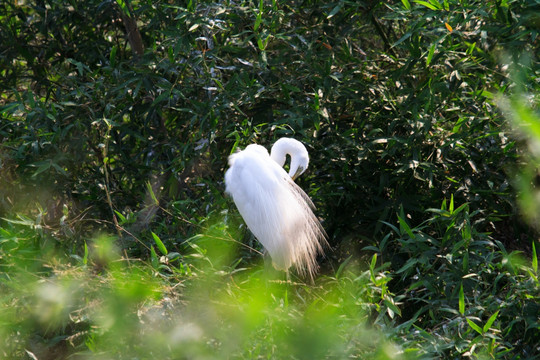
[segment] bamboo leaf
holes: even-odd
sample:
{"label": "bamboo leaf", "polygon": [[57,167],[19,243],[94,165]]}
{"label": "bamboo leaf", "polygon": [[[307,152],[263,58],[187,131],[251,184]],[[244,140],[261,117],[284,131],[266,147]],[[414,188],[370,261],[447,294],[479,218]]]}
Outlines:
{"label": "bamboo leaf", "polygon": [[402,2],[404,6],[407,10],[411,10],[411,6],[408,0],[402,0]]}
{"label": "bamboo leaf", "polygon": [[491,326],[494,322],[496,319],[498,315],[499,311],[496,311],[488,320],[485,325],[484,324],[483,331],[484,333],[488,331],[491,327]]}
{"label": "bamboo leaf", "polygon": [[429,0],[429,4],[430,3],[434,6],[439,10],[443,9],[443,7],[438,0]]}
{"label": "bamboo leaf", "polygon": [[159,259],[155,250],[153,246],[150,246],[151,258],[151,263],[154,268],[157,269],[159,265]]}
{"label": "bamboo leaf", "polygon": [[395,47],[404,41],[408,39],[412,36],[412,32],[408,32],[405,34],[391,46],[393,47],[391,48]]}
{"label": "bamboo leaf", "polygon": [[254,25],[254,31],[256,32],[258,29],[262,21],[262,14],[260,11],[257,15]]}
{"label": "bamboo leaf", "polygon": [[149,181],[146,183],[147,191],[150,195],[152,199],[153,200],[155,205],[159,205],[159,202],[153,190],[152,185]]}
{"label": "bamboo leaf", "polygon": [[459,295],[459,313],[462,315],[464,315],[465,309],[465,303],[464,294],[463,285],[462,283],[460,288]]}
{"label": "bamboo leaf", "polygon": [[84,251],[83,264],[86,265],[87,265],[88,261],[88,257],[89,253],[87,244],[88,243],[84,242]]}
{"label": "bamboo leaf", "polygon": [[406,262],[404,266],[403,266],[395,272],[398,274],[404,272],[416,265],[418,262],[418,260],[414,258],[411,258]]}
{"label": "bamboo leaf", "polygon": [[163,255],[167,255],[168,253],[168,252],[165,246],[159,237],[153,232],[151,232],[153,238],[158,248]]}
{"label": "bamboo leaf", "polygon": [[405,231],[409,236],[411,239],[415,239],[415,236],[410,227],[407,223],[402,217],[398,215],[398,219],[400,224],[401,229]]}
{"label": "bamboo leaf", "polygon": [[375,283],[376,281],[375,272],[374,272],[377,260],[377,254],[374,254],[371,261],[370,266],[370,271],[371,281]]}
{"label": "bamboo leaf", "polygon": [[374,271],[376,265],[377,259],[377,254],[374,254],[371,261],[370,266],[370,270]]}
{"label": "bamboo leaf", "polygon": [[427,58],[426,59],[426,66],[428,66],[429,67],[431,63],[436,47],[437,43],[433,43],[430,48],[428,54]]}
{"label": "bamboo leaf", "polygon": [[116,56],[118,48],[116,45],[114,45],[111,50],[109,58],[110,64],[110,66],[114,68],[116,65]]}
{"label": "bamboo leaf", "polygon": [[335,6],[329,14],[328,13],[327,19],[329,19],[335,15],[340,11],[342,7],[342,3],[341,2],[336,6]]}
{"label": "bamboo leaf", "polygon": [[475,323],[471,320],[468,318],[466,319],[471,328],[481,335],[483,335],[482,329]]}
{"label": "bamboo leaf", "polygon": [[536,252],[535,245],[534,241],[533,240],[532,247],[532,267],[534,272],[537,273],[538,273],[538,260]]}
{"label": "bamboo leaf", "polygon": [[384,303],[388,308],[390,310],[394,313],[399,314],[397,315],[401,316],[401,312],[400,310],[395,303],[393,299],[387,296],[386,295],[383,301],[384,301]]}
{"label": "bamboo leaf", "polygon": [[439,10],[436,6],[428,2],[424,1],[416,0],[415,3],[422,5],[432,10]]}
{"label": "bamboo leaf", "polygon": [[116,215],[120,220],[120,224],[125,224],[127,219],[119,212],[115,210],[113,210]]}

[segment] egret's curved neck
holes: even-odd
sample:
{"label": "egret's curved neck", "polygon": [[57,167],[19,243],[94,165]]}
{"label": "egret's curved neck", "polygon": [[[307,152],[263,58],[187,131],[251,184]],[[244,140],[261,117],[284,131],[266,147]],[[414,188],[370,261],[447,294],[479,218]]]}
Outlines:
{"label": "egret's curved neck", "polygon": [[306,170],[309,162],[309,158],[307,150],[303,144],[295,139],[287,138],[282,138],[276,141],[272,147],[270,157],[281,166],[285,165],[287,153],[291,158],[291,163],[289,171],[289,176],[294,179]]}

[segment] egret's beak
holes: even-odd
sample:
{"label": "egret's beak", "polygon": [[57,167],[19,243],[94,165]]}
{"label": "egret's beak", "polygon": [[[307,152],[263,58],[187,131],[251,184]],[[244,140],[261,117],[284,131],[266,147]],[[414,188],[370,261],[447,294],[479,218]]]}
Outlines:
{"label": "egret's beak", "polygon": [[297,177],[301,175],[304,171],[305,170],[301,167],[299,167],[296,171],[291,177],[293,181],[295,181]]}

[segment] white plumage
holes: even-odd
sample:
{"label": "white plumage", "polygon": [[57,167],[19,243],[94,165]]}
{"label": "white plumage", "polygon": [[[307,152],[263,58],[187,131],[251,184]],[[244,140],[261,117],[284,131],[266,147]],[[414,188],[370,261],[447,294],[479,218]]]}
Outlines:
{"label": "white plumage", "polygon": [[[323,245],[327,245],[325,232],[311,209],[315,208],[307,195],[293,180],[307,169],[309,158],[307,151],[303,144],[296,140],[288,138],[281,138],[273,145],[270,156],[264,147],[254,144],[247,146],[245,150],[232,154],[229,158],[229,168],[225,175],[226,192],[230,194],[248,227],[269,253],[276,268],[285,271],[294,265],[300,275],[308,274],[312,278],[317,269],[316,255],[323,252]],[[292,158],[289,175],[283,168],[287,153]]]}

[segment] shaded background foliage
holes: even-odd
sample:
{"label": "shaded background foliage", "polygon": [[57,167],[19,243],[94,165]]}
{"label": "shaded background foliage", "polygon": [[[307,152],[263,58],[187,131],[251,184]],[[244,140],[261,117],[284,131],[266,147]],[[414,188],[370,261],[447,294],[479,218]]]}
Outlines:
{"label": "shaded background foliage", "polygon": [[[538,32],[540,28],[540,5],[534,0],[482,1],[266,1],[86,1],[52,0],[16,2],[11,0],[0,3],[0,217],[19,213],[24,224],[38,223],[40,235],[27,238],[46,253],[50,246],[66,249],[71,255],[82,256],[85,240],[97,231],[116,232],[124,255],[157,262],[152,233],[158,234],[167,250],[182,256],[206,240],[196,235],[221,228],[238,229],[242,223],[231,201],[223,198],[223,178],[228,154],[255,141],[269,147],[277,137],[292,136],[304,142],[312,156],[309,171],[298,181],[316,204],[333,249],[324,261],[325,273],[351,255],[367,256],[366,247],[379,255],[396,274],[388,285],[407,309],[394,333],[404,336],[415,322],[428,328],[459,304],[459,283],[466,294],[484,293],[486,305],[499,293],[510,293],[513,272],[505,273],[506,248],[529,250],[534,230],[523,224],[516,205],[513,174],[524,159],[521,148],[494,102],[496,94],[528,93],[533,107],[538,105]],[[536,310],[534,301],[508,296],[500,316],[509,324],[512,311],[524,312]],[[532,339],[539,334],[535,321],[525,317],[515,323],[522,330],[504,346],[521,336]],[[468,325],[463,317],[450,320],[447,335]],[[429,351],[440,354],[464,345],[450,341]],[[234,239],[257,247],[247,231],[243,229]],[[462,278],[485,264],[491,264],[475,277],[460,283]],[[494,308],[470,310],[470,316],[486,317]],[[398,312],[393,302],[384,297],[383,308]],[[446,203],[468,204],[455,213]],[[426,334],[415,334],[417,342],[431,342]],[[240,253],[245,260],[255,254],[247,250]],[[523,344],[524,353],[537,351]],[[510,81],[511,67],[517,75]]]}
{"label": "shaded background foliage", "polygon": [[[508,231],[514,222],[491,222],[515,215],[505,165],[516,160],[514,142],[508,139],[500,116],[489,100],[494,92],[505,91],[510,81],[501,66],[503,52],[515,57],[535,49],[538,23],[534,1],[435,3],[411,6],[409,2],[335,2],[321,5],[317,2],[201,3],[135,2],[130,16],[137,19],[145,51],[141,57],[132,52],[122,20],[123,7],[111,1],[68,2],[46,1],[19,6],[9,1],[2,5],[4,14],[14,14],[2,24],[3,150],[3,181],[19,185],[19,196],[38,186],[44,197],[41,205],[55,227],[65,204],[75,216],[89,212],[97,219],[112,218],[110,206],[124,214],[141,212],[147,180],[159,191],[160,202],[189,218],[205,217],[219,206],[206,207],[220,197],[225,160],[232,149],[255,141],[268,145],[278,136],[294,136],[306,142],[312,155],[312,169],[301,183],[314,197],[334,245],[351,236],[371,238],[380,230],[380,220],[389,220],[401,206],[412,216],[450,193],[478,209],[496,209],[485,218],[491,223],[490,231]],[[4,211],[25,201],[15,201],[4,193],[2,200]],[[159,218],[169,215],[158,211]]]}

